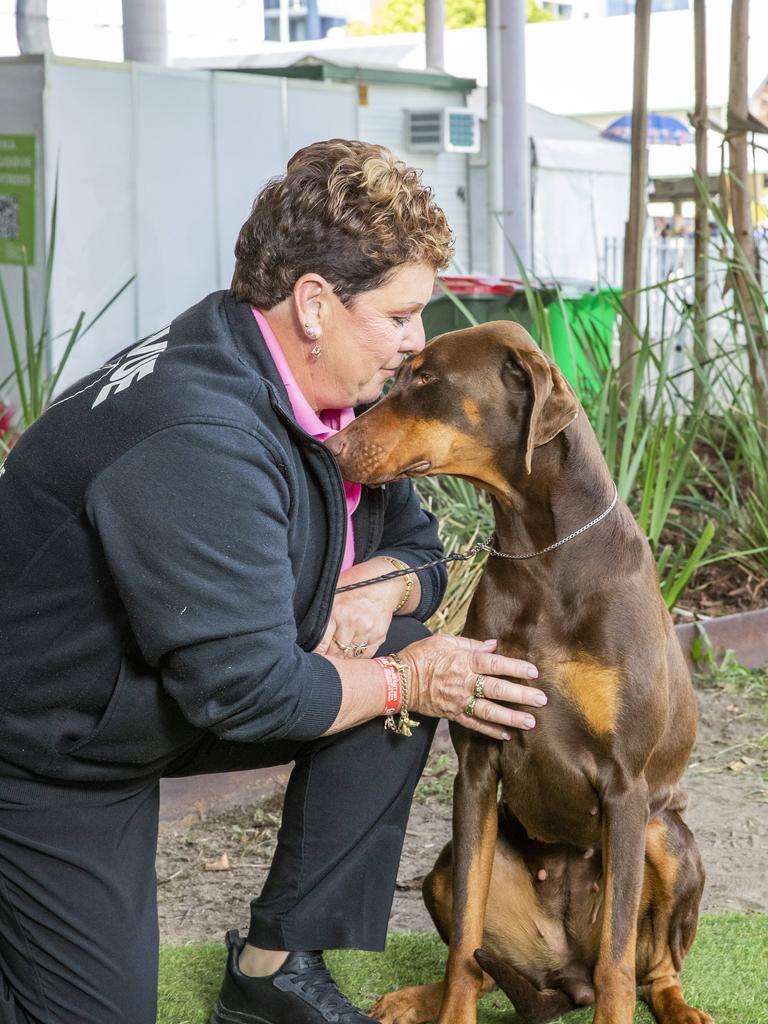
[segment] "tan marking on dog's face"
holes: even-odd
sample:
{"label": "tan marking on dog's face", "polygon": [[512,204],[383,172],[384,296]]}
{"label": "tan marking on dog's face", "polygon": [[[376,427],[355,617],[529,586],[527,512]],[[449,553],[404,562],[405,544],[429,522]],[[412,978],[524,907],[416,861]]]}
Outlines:
{"label": "tan marking on dog's face", "polygon": [[469,398],[465,398],[462,403],[465,415],[470,423],[474,426],[480,425],[481,417],[480,410],[475,402]]}
{"label": "tan marking on dog's face", "polygon": [[[392,414],[385,401],[356,420],[338,436],[348,440],[347,448],[336,456],[343,477],[347,480],[372,485],[385,483],[404,475],[412,476],[446,474],[467,477],[497,493],[506,494],[506,482],[496,467],[493,451],[479,443],[477,438],[464,433],[451,424],[435,419],[412,419]],[[410,468],[422,464],[429,464],[410,472],[405,472]]]}
{"label": "tan marking on dog's face", "polygon": [[566,697],[577,707],[590,730],[598,736],[614,732],[619,706],[619,695],[620,677],[617,668],[602,665],[589,657],[565,662],[560,665],[557,680]]}

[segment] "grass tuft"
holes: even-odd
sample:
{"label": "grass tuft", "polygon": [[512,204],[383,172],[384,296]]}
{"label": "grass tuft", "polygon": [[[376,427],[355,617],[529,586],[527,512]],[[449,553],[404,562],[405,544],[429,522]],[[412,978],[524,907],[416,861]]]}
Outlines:
{"label": "grass tuft", "polygon": [[[692,1005],[707,1010],[718,1024],[768,1024],[768,915],[727,913],[703,916],[697,940],[684,966],[683,979],[686,996]],[[339,951],[328,954],[328,962],[342,990],[359,1005],[369,1007],[380,994],[405,985],[427,983],[441,978],[445,960],[445,948],[436,935],[397,933],[390,936],[385,954]],[[224,949],[221,943],[162,948],[160,960],[159,1011],[156,1024],[205,1024],[219,988],[224,966]],[[516,1019],[507,998],[494,992],[483,1000],[477,1024],[513,1024]],[[561,1019],[568,1024],[587,1024],[592,1021],[593,1009],[584,1008]],[[645,1005],[637,1006],[635,1024],[652,1024],[653,1018]]]}

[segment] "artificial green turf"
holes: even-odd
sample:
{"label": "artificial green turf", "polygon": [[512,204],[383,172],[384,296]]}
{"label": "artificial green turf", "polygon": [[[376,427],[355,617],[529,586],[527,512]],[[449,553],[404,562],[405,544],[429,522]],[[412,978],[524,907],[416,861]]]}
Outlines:
{"label": "artificial green turf", "polygon": [[[768,1024],[768,914],[720,914],[702,916],[696,943],[683,968],[684,991],[691,1005],[707,1010],[718,1024]],[[329,953],[327,959],[340,986],[358,1005],[369,1006],[378,995],[397,987],[433,981],[442,977],[446,949],[435,935],[395,933],[390,936],[385,954],[346,952]],[[158,1024],[205,1024],[219,988],[224,964],[224,948],[220,944],[178,946],[161,949]],[[513,1024],[514,1016],[511,1006],[504,996],[494,992],[482,1001],[478,1024]],[[584,1024],[592,1020],[592,1009],[581,1009],[562,1019],[569,1024]],[[636,1024],[654,1021],[645,1005],[639,1005],[635,1017]]]}

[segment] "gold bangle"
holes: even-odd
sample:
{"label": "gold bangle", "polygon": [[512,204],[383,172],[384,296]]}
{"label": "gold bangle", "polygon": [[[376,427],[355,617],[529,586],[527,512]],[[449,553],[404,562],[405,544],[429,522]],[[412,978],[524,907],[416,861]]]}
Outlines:
{"label": "gold bangle", "polygon": [[386,730],[394,731],[398,736],[412,736],[412,729],[419,726],[420,722],[410,718],[408,709],[409,691],[408,667],[400,658],[400,654],[391,654],[387,656],[397,669],[400,680],[401,694],[401,700],[397,722],[395,722],[394,713],[390,712],[386,714],[384,726]]}
{"label": "gold bangle", "polygon": [[[405,582],[405,590],[400,601],[392,613],[395,614],[406,604],[411,595],[413,588],[413,575],[410,573],[403,577]],[[398,570],[410,570],[410,566],[399,560],[389,556],[381,556]]]}

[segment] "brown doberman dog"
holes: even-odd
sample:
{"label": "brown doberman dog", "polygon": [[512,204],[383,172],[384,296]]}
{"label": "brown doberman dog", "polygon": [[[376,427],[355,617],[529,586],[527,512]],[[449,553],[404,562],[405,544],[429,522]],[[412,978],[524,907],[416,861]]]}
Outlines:
{"label": "brown doberman dog", "polygon": [[[455,783],[453,836],[424,882],[425,903],[450,951],[444,983],[402,990],[384,997],[371,1013],[386,1024],[473,1024],[478,997],[498,983],[525,1022],[542,1024],[580,1005],[595,1003],[594,1024],[631,1024],[638,985],[660,1024],[713,1024],[709,1015],[686,1004],[677,972],[694,938],[705,875],[694,838],[681,817],[687,802],[678,785],[695,738],[696,702],[687,668],[662,598],[650,546],[621,500],[600,522],[547,553],[521,561],[490,556],[470,606],[464,634],[478,639],[499,638],[499,653],[533,662],[549,700],[532,731],[515,730],[511,741],[494,741],[455,722],[450,727],[460,766]],[[504,553],[536,553],[586,525],[611,505],[616,491],[589,422],[562,374],[518,324],[498,322],[442,335],[402,368],[389,395],[329,441],[346,479],[379,486],[402,476],[449,474],[464,477],[489,493],[495,516],[495,546]]]}

